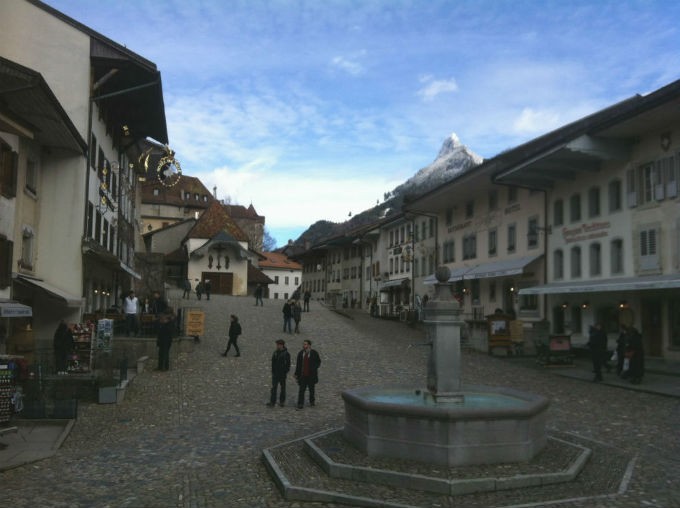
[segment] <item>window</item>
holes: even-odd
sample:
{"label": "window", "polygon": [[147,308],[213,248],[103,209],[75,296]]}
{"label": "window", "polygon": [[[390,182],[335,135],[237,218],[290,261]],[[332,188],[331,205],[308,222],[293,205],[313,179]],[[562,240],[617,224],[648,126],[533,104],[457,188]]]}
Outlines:
{"label": "window", "polygon": [[87,238],[93,238],[93,227],[94,207],[91,202],[88,202],[87,211],[87,215],[86,234]]}
{"label": "window", "polygon": [[554,251],[553,256],[553,275],[554,279],[558,280],[563,279],[564,275],[564,255],[562,250],[559,249]]}
{"label": "window", "polygon": [[538,247],[539,230],[538,229],[538,217],[532,217],[528,219],[528,223],[527,246],[530,250]]}
{"label": "window", "polygon": [[393,274],[394,272],[394,258],[390,258],[389,261],[389,274]]}
{"label": "window", "polygon": [[473,302],[477,304],[479,303],[480,297],[480,280],[478,279],[473,279],[471,282],[471,297]]}
{"label": "window", "polygon": [[200,194],[196,193],[194,195],[194,200],[197,201],[199,200],[199,195]]}
{"label": "window", "polygon": [[287,285],[289,284],[289,277],[287,276],[285,276],[284,280],[284,284]]}
{"label": "window", "polygon": [[103,150],[100,145],[98,149],[97,164],[97,169],[99,174],[101,175],[106,163],[105,155]]}
{"label": "window", "polygon": [[421,224],[421,236],[423,240],[426,238],[427,230],[427,222],[425,221],[424,220]]}
{"label": "window", "polygon": [[517,202],[518,196],[518,188],[513,186],[512,186],[508,188],[508,204],[512,204],[516,202]]}
{"label": "window", "polygon": [[598,187],[594,187],[588,190],[588,217],[591,218],[596,217],[600,215],[600,190]]}
{"label": "window", "polygon": [[581,199],[579,194],[573,194],[570,199],[570,220],[573,224],[573,222],[577,222],[581,220]]}
{"label": "window", "polygon": [[37,167],[36,163],[32,160],[28,159],[26,165],[26,188],[30,191],[35,194],[37,193],[37,182],[38,180]]}
{"label": "window", "polygon": [[109,224],[108,220],[104,219],[103,220],[102,241],[102,245],[106,248],[108,248],[109,230]]}
{"label": "window", "polygon": [[639,237],[640,245],[640,270],[655,270],[660,268],[660,261],[658,253],[658,230],[654,228],[651,228],[640,231]]}
{"label": "window", "polygon": [[474,215],[474,201],[468,201],[465,206],[465,217],[468,218],[472,218]]}
{"label": "window", "polygon": [[509,224],[507,231],[507,251],[510,253],[515,252],[516,246],[516,224]]}
{"label": "window", "polygon": [[488,256],[495,256],[497,253],[497,229],[489,229],[488,236]]}
{"label": "window", "polygon": [[615,239],[611,241],[611,260],[610,264],[611,268],[611,274],[620,274],[624,272],[624,257],[623,241],[620,239]]}
{"label": "window", "polygon": [[153,191],[153,196],[159,196],[160,194],[160,189],[156,188],[154,188]]}
{"label": "window", "polygon": [[628,207],[636,207],[638,203],[638,191],[636,183],[635,170],[630,169],[626,171],[627,194],[627,203]]}
{"label": "window", "polygon": [[452,224],[453,220],[453,209],[451,208],[447,208],[445,214],[445,221],[447,226],[453,225]]}
{"label": "window", "polygon": [[0,288],[5,288],[9,286],[11,282],[12,266],[13,242],[7,240],[7,239],[4,235],[0,235]]}
{"label": "window", "polygon": [[294,281],[295,286],[298,286],[299,284],[299,277],[296,276],[294,279],[295,283]]}
{"label": "window", "polygon": [[395,245],[394,240],[394,230],[390,230],[389,235],[389,247],[391,247]]}
{"label": "window", "polygon": [[113,224],[110,225],[109,244],[109,251],[113,253],[115,252],[115,228]]}
{"label": "window", "polygon": [[450,240],[443,243],[442,249],[442,259],[444,263],[447,263],[455,261],[455,240]]}
{"label": "window", "polygon": [[538,311],[539,300],[538,295],[519,295],[519,307],[520,311],[529,312],[533,313]]}
{"label": "window", "polygon": [[670,160],[666,167],[665,179],[666,187],[666,196],[669,198],[674,198],[678,196],[678,187],[677,174],[678,170],[677,165],[680,164],[680,154],[676,154],[675,158],[669,158]]}
{"label": "window", "polygon": [[435,233],[435,220],[434,218],[430,218],[429,221],[429,236],[430,238],[434,237]]}
{"label": "window", "polygon": [[553,223],[556,227],[564,225],[564,207],[562,199],[555,201],[553,205]]}
{"label": "window", "polygon": [[274,299],[279,299],[279,293],[276,293],[275,291],[274,295]]}
{"label": "window", "polygon": [[602,266],[601,259],[601,245],[598,243],[592,243],[589,248],[589,254],[590,276],[597,276],[601,275]]}
{"label": "window", "polygon": [[496,300],[496,282],[492,280],[492,281],[489,282],[488,289],[488,293],[489,301],[491,302],[495,302]]}
{"label": "window", "polygon": [[571,278],[581,278],[581,267],[582,263],[581,256],[581,250],[580,246],[576,246],[571,248]]}
{"label": "window", "polygon": [[496,190],[492,190],[490,191],[489,192],[489,211],[494,211],[498,209],[498,191]]}
{"label": "window", "polygon": [[8,198],[12,198],[16,196],[18,161],[18,153],[13,151],[9,145],[0,139],[0,194]]}
{"label": "window", "polygon": [[33,269],[33,258],[34,236],[33,230],[27,226],[23,226],[22,237],[21,256],[20,265],[22,268]]}
{"label": "window", "polygon": [[610,182],[608,186],[608,204],[609,212],[612,213],[618,211],[622,209],[622,194],[621,181],[617,179]]}
{"label": "window", "polygon": [[278,275],[274,277],[274,280],[275,284],[279,284],[279,277]]}
{"label": "window", "polygon": [[102,216],[100,212],[96,210],[95,221],[94,235],[94,240],[98,243],[100,242],[101,236],[101,226]]}
{"label": "window", "polygon": [[468,259],[472,259],[476,258],[476,234],[468,234],[463,237],[463,259],[467,260]]}

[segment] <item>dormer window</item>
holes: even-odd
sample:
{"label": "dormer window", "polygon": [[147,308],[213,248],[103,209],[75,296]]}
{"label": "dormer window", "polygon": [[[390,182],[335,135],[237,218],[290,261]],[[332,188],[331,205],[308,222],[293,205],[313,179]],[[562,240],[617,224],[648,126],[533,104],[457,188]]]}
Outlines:
{"label": "dormer window", "polygon": [[156,188],[154,188],[153,191],[153,195],[155,196],[159,196],[160,194],[160,189]]}

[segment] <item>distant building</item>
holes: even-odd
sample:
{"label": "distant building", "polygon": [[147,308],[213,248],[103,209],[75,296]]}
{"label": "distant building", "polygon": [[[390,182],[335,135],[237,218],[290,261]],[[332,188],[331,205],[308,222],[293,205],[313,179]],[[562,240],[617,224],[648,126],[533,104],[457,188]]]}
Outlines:
{"label": "distant building", "polygon": [[167,187],[157,180],[145,182],[142,187],[141,217],[143,234],[163,228],[187,219],[194,219],[206,210],[215,199],[209,191],[197,177],[188,176],[183,174],[178,183],[171,187]]}
{"label": "distant building", "polygon": [[267,297],[271,299],[287,299],[292,298],[293,294],[301,285],[302,271],[302,265],[295,261],[290,260],[285,254],[274,252],[261,253],[265,259],[260,260],[259,265],[260,270],[267,276],[275,282],[269,285]]}
{"label": "distant building", "polygon": [[265,217],[258,215],[252,203],[247,207],[241,205],[225,204],[224,207],[227,213],[248,237],[250,250],[261,251],[263,248],[264,229],[265,223]]}

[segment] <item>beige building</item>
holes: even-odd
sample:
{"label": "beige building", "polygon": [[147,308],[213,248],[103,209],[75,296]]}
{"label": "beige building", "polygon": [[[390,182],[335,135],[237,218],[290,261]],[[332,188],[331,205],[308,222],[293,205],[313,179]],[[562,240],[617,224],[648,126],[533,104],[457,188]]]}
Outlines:
{"label": "beige building", "polygon": [[142,232],[146,234],[188,219],[195,219],[208,208],[214,200],[213,196],[198,178],[183,174],[177,183],[171,187],[166,186],[156,179],[142,183],[141,216]]}
{"label": "beige building", "polygon": [[144,171],[138,156],[157,152],[158,143],[147,143],[147,136],[166,144],[167,138],[160,73],[154,64],[124,47],[40,2],[14,0],[3,5],[0,20],[0,55],[2,62],[0,101],[5,121],[0,122],[0,135],[9,165],[3,162],[3,171],[11,172],[17,194],[5,193],[0,208],[14,212],[4,216],[5,259],[11,267],[11,284],[3,289],[4,293],[33,307],[32,330],[37,339],[49,340],[58,320],[78,321],[82,312],[109,307],[117,302],[116,295],[133,285],[136,277],[134,254],[141,240],[137,213],[140,201],[136,181]]}

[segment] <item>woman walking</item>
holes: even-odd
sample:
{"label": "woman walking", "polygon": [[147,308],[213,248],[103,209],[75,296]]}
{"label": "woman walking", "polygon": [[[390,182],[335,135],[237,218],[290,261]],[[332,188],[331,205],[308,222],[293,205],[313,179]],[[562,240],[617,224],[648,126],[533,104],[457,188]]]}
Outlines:
{"label": "woman walking", "polygon": [[236,357],[240,357],[240,351],[237,342],[238,336],[242,333],[242,329],[237,316],[233,314],[230,317],[230,325],[228,333],[228,337],[229,337],[226,349],[222,356],[226,357],[232,345],[233,345],[236,352]]}

